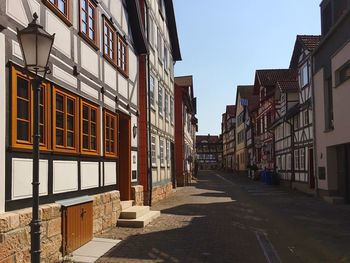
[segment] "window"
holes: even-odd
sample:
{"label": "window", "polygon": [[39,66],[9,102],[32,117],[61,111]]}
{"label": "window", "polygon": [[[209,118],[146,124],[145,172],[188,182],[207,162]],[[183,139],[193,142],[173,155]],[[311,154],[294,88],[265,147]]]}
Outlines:
{"label": "window", "polygon": [[174,124],[174,100],[172,96],[170,99],[170,120],[171,124]]}
{"label": "window", "polygon": [[80,30],[81,34],[88,42],[92,44],[95,49],[97,49],[97,36],[96,27],[97,29],[96,23],[97,19],[96,18],[96,6],[92,0],[81,0],[80,5],[81,10],[80,11],[80,18],[81,16],[80,25]]}
{"label": "window", "polygon": [[159,115],[163,116],[163,89],[159,84],[158,89],[158,107]]}
{"label": "window", "polygon": [[325,109],[324,107],[325,113],[325,130],[328,131],[334,129],[334,125],[333,98],[333,94],[332,79],[330,76],[329,78],[325,80],[324,88],[325,102]]}
{"label": "window", "polygon": [[163,52],[164,56],[163,55],[164,69],[167,70],[168,70],[169,65],[168,64],[168,50],[165,44],[164,45],[164,54]]}
{"label": "window", "polygon": [[160,158],[160,163],[163,168],[164,165],[164,140],[163,138],[159,138],[159,142]]}
{"label": "window", "polygon": [[294,150],[294,166],[295,170],[299,170],[299,150]]}
{"label": "window", "polygon": [[309,112],[310,111],[306,110],[304,112],[304,118],[303,116],[304,121],[304,125],[308,125],[309,123]]}
{"label": "window", "polygon": [[118,119],[117,115],[114,114],[107,111],[105,111],[104,114],[104,152],[105,156],[110,157],[116,157],[118,156],[117,145],[118,137],[117,139],[118,123]]}
{"label": "window", "polygon": [[165,8],[164,4],[164,0],[158,0],[158,4],[159,12],[162,18],[163,20],[164,18]]}
{"label": "window", "polygon": [[53,148],[55,151],[70,152],[77,152],[78,150],[78,100],[77,96],[72,95],[54,87],[53,90],[53,108],[52,106],[53,114]]}
{"label": "window", "polygon": [[336,85],[340,85],[341,84],[347,80],[350,79],[350,61],[348,61],[336,71]]}
{"label": "window", "polygon": [[301,170],[304,170],[305,166],[305,150],[303,147],[301,150],[300,148],[300,153],[299,157],[300,159],[300,163],[299,161],[300,166],[299,166]]}
{"label": "window", "polygon": [[88,154],[95,155],[99,154],[99,116],[99,107],[89,103],[81,99],[81,110],[80,114],[81,118],[81,129],[82,129],[80,133],[81,137],[81,152],[84,154]]}
{"label": "window", "polygon": [[152,165],[153,167],[157,165],[156,156],[156,140],[155,136],[152,135],[151,138],[151,153]]}
{"label": "window", "polygon": [[150,95],[149,93],[150,98],[150,102],[151,108],[154,108],[154,92],[155,84],[155,80],[153,75],[150,75]]}
{"label": "window", "polygon": [[69,19],[70,19],[69,8],[70,0],[43,0],[43,3],[53,12],[65,23],[69,26],[73,25],[72,24]]}
{"label": "window", "polygon": [[149,33],[149,41],[152,47],[154,47],[155,43],[155,33],[154,26],[155,28],[153,19],[150,15],[149,20],[149,29],[148,27]]}
{"label": "window", "polygon": [[115,30],[113,27],[108,21],[105,17],[104,19],[104,39],[103,43],[104,47],[104,57],[108,60],[114,64],[116,63],[115,45],[116,41],[115,42],[116,34]]}
{"label": "window", "polygon": [[128,73],[128,56],[127,51],[128,53],[127,45],[123,37],[118,34],[117,47],[117,67],[126,77]]}
{"label": "window", "polygon": [[157,44],[158,58],[161,64],[163,61],[163,53],[162,55],[163,50],[162,43],[162,39],[160,31],[158,29],[157,34]]}
{"label": "window", "polygon": [[170,141],[167,141],[166,144],[166,152],[167,166],[170,167],[171,154],[170,153]]}
{"label": "window", "polygon": [[309,85],[309,72],[308,63],[306,62],[307,63],[303,64],[299,73],[299,83],[301,88],[305,87],[308,83]]}
{"label": "window", "polygon": [[169,101],[169,96],[166,92],[165,94],[164,109],[165,118],[168,122],[169,118],[168,114],[169,116],[169,109],[168,111],[169,105],[168,107]]}
{"label": "window", "polygon": [[[33,138],[32,140],[33,132],[33,114],[34,110],[33,99],[33,94],[29,78],[14,68],[12,68],[12,118],[12,146],[16,148],[21,148],[32,149]],[[40,135],[41,133],[40,142],[40,146],[41,150],[49,148],[48,132],[49,130],[49,117],[48,113],[49,105],[49,88],[47,84],[42,84],[40,95]]]}

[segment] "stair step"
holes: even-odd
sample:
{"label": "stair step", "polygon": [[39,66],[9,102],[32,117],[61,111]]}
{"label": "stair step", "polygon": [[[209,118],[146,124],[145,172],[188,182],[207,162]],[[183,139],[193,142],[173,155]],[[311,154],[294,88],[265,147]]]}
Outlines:
{"label": "stair step", "polygon": [[122,201],[120,202],[121,204],[122,211],[127,209],[133,206],[133,200],[130,200],[126,201]]}
{"label": "stair step", "polygon": [[148,206],[133,206],[121,211],[120,218],[123,219],[136,219],[140,217],[141,217],[146,214],[150,211],[150,207]]}
{"label": "stair step", "polygon": [[118,226],[122,227],[139,228],[143,228],[155,219],[160,216],[160,211],[149,211],[148,213],[136,219],[118,219],[117,224]]}

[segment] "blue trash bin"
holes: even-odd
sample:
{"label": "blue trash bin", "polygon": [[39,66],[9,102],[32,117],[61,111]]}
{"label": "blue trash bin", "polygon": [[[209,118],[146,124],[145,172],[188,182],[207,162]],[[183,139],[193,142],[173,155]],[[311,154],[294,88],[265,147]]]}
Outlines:
{"label": "blue trash bin", "polygon": [[265,180],[266,184],[271,185],[272,185],[273,181],[272,180],[272,172],[268,171],[266,171],[265,176]]}

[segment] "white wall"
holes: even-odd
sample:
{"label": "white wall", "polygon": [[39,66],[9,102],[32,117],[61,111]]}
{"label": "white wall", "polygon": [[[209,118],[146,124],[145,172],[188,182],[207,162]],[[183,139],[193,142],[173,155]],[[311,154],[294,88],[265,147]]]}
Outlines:
{"label": "white wall", "polygon": [[6,110],[6,88],[5,90],[6,84],[5,80],[6,78],[5,55],[5,36],[0,32],[0,213],[5,211],[5,155],[6,149],[5,144]]}

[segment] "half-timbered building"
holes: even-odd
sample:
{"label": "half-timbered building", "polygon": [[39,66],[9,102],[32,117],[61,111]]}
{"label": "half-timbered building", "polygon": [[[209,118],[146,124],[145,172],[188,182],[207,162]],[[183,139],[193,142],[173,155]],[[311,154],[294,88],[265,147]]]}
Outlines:
{"label": "half-timbered building", "polygon": [[308,191],[315,187],[314,166],[313,124],[312,109],[312,98],[313,96],[311,87],[312,83],[311,71],[312,65],[312,59],[311,55],[320,42],[321,37],[312,35],[297,35],[290,64],[290,68],[298,70],[299,86],[299,100],[298,113],[293,118],[294,135],[293,146],[293,157],[294,173],[292,177],[293,186],[301,190]]}
{"label": "half-timbered building", "polygon": [[220,136],[207,134],[209,135],[196,135],[196,147],[198,166],[199,170],[211,170],[220,169],[222,166],[222,151],[223,153],[222,144],[222,139],[220,139]]}
{"label": "half-timbered building", "polygon": [[269,128],[276,118],[276,107],[278,107],[275,95],[276,85],[278,81],[293,81],[297,80],[297,71],[292,69],[269,69],[265,70],[257,70],[255,75],[254,94],[259,96],[259,103],[258,114],[256,120],[256,127],[257,127],[255,140],[256,152],[256,162],[260,169],[269,169],[271,170],[275,168],[274,147],[274,133]]}
{"label": "half-timbered building", "polygon": [[140,107],[140,117],[139,130],[140,142],[142,146],[139,157],[140,179],[145,191],[145,202],[149,204],[156,202],[162,199],[172,191],[173,183],[175,176],[174,149],[175,135],[174,100],[174,68],[175,62],[181,60],[181,56],[177,32],[173,1],[171,0],[139,0],[146,31],[149,52],[147,56],[143,59],[146,64],[140,71],[140,81],[141,85],[139,97]]}
{"label": "half-timbered building", "polygon": [[222,114],[222,129],[223,151],[223,167],[225,170],[232,171],[235,169],[235,130],[236,116],[235,112],[236,110],[236,106],[234,105],[228,105],[227,104],[225,113]]}
{"label": "half-timbered building", "polygon": [[236,164],[235,169],[242,172],[247,170],[248,160],[247,147],[246,149],[247,143],[246,137],[247,127],[247,122],[246,122],[249,117],[249,111],[248,107],[250,98],[253,93],[254,86],[250,85],[241,85],[237,87],[236,104],[236,141],[235,139],[236,145],[235,153],[236,157]]}
{"label": "half-timbered building", "polygon": [[295,137],[293,118],[299,114],[299,86],[297,81],[278,81],[276,85],[276,90],[275,95],[278,107],[276,111],[276,119],[270,128],[274,133],[274,148],[276,168],[282,180],[290,182],[294,177],[294,168],[292,160],[294,151]]}
{"label": "half-timbered building", "polygon": [[[91,238],[90,234],[97,233],[115,224],[117,217],[117,203],[112,210],[112,203],[118,196],[115,190],[119,190],[121,200],[131,200],[131,182],[137,182],[137,166],[138,138],[131,128],[137,125],[138,107],[138,56],[147,52],[147,46],[143,32],[138,1],[132,0],[99,1],[91,0],[42,1],[36,0],[7,0],[1,2],[0,9],[0,64],[1,83],[0,88],[0,181],[0,213],[31,206],[32,200],[31,182],[32,178],[33,93],[31,87],[32,75],[23,69],[24,65],[22,54],[16,35],[16,28],[23,29],[31,21],[34,11],[39,16],[38,21],[49,34],[56,34],[49,62],[49,66],[52,73],[47,75],[41,89],[40,118],[40,204],[53,203],[61,199],[62,206],[73,206],[78,209],[77,213],[67,212],[62,228],[68,222],[80,225],[79,220],[86,219],[87,229],[84,235],[88,235],[87,239],[70,242],[68,234],[63,237],[64,249],[54,251],[71,251]],[[100,215],[97,209],[102,203],[108,204]],[[96,202],[100,196],[104,196],[103,202]]]}

